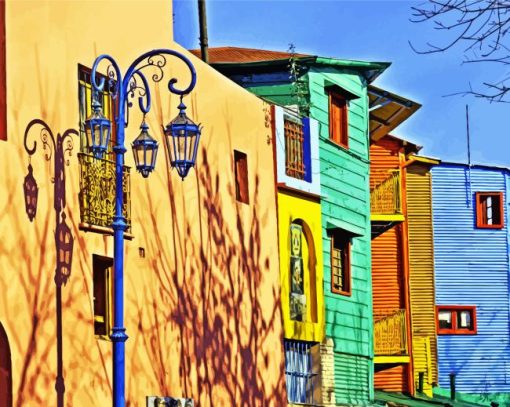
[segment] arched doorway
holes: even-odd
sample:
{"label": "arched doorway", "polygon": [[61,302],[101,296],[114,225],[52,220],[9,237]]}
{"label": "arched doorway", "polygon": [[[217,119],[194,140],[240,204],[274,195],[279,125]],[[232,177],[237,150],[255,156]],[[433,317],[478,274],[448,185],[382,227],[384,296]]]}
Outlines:
{"label": "arched doorway", "polygon": [[9,345],[7,335],[1,323],[0,324],[0,407],[12,407],[12,381],[11,354]]}

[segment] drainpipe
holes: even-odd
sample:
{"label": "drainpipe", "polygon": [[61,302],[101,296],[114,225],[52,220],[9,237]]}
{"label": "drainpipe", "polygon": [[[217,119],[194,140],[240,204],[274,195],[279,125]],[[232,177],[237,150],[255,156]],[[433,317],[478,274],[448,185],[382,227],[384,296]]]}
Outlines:
{"label": "drainpipe", "polygon": [[456,374],[452,372],[452,373],[449,374],[450,380],[450,398],[453,402],[455,399],[455,395],[456,391],[455,384],[456,378]]}
{"label": "drainpipe", "polygon": [[201,58],[204,62],[209,63],[208,52],[208,43],[207,28],[206,9],[205,0],[198,0],[199,24],[200,34],[200,38]]}

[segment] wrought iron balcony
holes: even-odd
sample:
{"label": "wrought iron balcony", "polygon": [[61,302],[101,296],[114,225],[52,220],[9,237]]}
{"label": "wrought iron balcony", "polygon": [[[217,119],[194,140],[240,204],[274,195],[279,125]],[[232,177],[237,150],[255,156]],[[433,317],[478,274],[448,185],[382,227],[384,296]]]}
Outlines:
{"label": "wrought iron balcony", "polygon": [[371,189],[371,213],[374,215],[387,215],[402,214],[402,204],[401,181],[401,171],[397,169],[391,171],[389,176],[387,177],[381,182]]}
{"label": "wrought iron balcony", "polygon": [[[79,194],[81,227],[87,230],[97,231],[105,233],[111,233],[111,227],[115,211],[115,162],[107,159],[99,159],[90,154],[80,153],[78,155],[80,166],[80,190]],[[130,168],[124,165],[123,184],[124,201],[123,212],[128,226],[126,233],[130,234],[131,224],[130,207],[131,203],[130,196]]]}
{"label": "wrought iron balcony", "polygon": [[388,171],[371,173],[371,179],[375,186],[371,187],[370,195],[371,203],[372,238],[376,237],[392,227],[397,223],[404,221],[402,202],[402,190],[401,173],[399,169]]}
{"label": "wrought iron balcony", "polygon": [[374,311],[374,340],[375,356],[381,356],[408,355],[406,320],[406,314],[405,309],[395,309],[397,310]]}

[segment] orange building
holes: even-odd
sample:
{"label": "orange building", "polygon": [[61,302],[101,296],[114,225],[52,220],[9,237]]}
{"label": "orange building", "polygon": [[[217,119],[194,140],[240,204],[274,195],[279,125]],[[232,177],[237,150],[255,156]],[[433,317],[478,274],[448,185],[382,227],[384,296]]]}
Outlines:
{"label": "orange building", "polygon": [[417,153],[420,148],[414,144],[390,135],[391,131],[416,111],[421,106],[410,100],[377,88],[372,88],[370,93],[371,111],[370,181],[371,199],[373,311],[374,319],[374,388],[378,390],[414,393],[413,371],[410,299],[409,294],[409,271],[408,240],[406,204],[406,167],[410,155]]}
{"label": "orange building", "polygon": [[[77,134],[83,133],[83,120],[91,109],[88,70],[98,54],[109,53],[125,70],[136,57],[154,48],[172,48],[191,59],[197,71],[197,86],[185,100],[190,118],[204,126],[196,166],[183,181],[172,171],[161,150],[154,173],[146,180],[133,170],[126,170],[124,189],[130,240],[125,240],[125,324],[129,338],[126,343],[126,397],[129,405],[145,406],[147,396],[189,397],[198,406],[245,406],[284,405],[285,399],[283,332],[280,304],[277,215],[272,154],[270,108],[265,102],[234,84],[172,41],[172,1],[77,1],[0,1],[0,27],[5,30],[5,46],[0,37],[0,169],[3,175],[0,190],[0,293],[0,406],[111,406],[112,394],[112,345],[111,340],[113,238],[110,231],[113,175],[111,160],[94,161]],[[161,141],[161,127],[177,115],[178,96],[168,94],[167,80],[176,76],[178,87],[190,80],[186,66],[168,57],[164,80],[151,86],[153,108],[146,118],[153,137]],[[65,145],[53,145],[52,136],[39,125],[32,127],[24,140],[26,126],[34,119],[42,119],[52,130],[55,139],[67,129],[74,129]],[[126,131],[126,146],[140,133],[141,116],[135,99]],[[111,118],[111,96],[106,88],[102,99],[105,114]],[[66,277],[59,293],[54,280],[58,258],[57,278]],[[133,154],[128,150],[125,165],[133,167]],[[138,21],[143,23],[143,29],[136,29]]]}

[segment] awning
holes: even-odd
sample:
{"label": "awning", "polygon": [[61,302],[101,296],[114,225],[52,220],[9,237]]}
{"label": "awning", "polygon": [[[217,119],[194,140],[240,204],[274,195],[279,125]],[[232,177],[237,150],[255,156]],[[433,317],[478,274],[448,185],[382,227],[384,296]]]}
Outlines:
{"label": "awning", "polygon": [[418,103],[374,86],[370,85],[368,88],[370,117],[370,137],[372,142],[377,141],[389,133],[413,114],[422,106]]}

